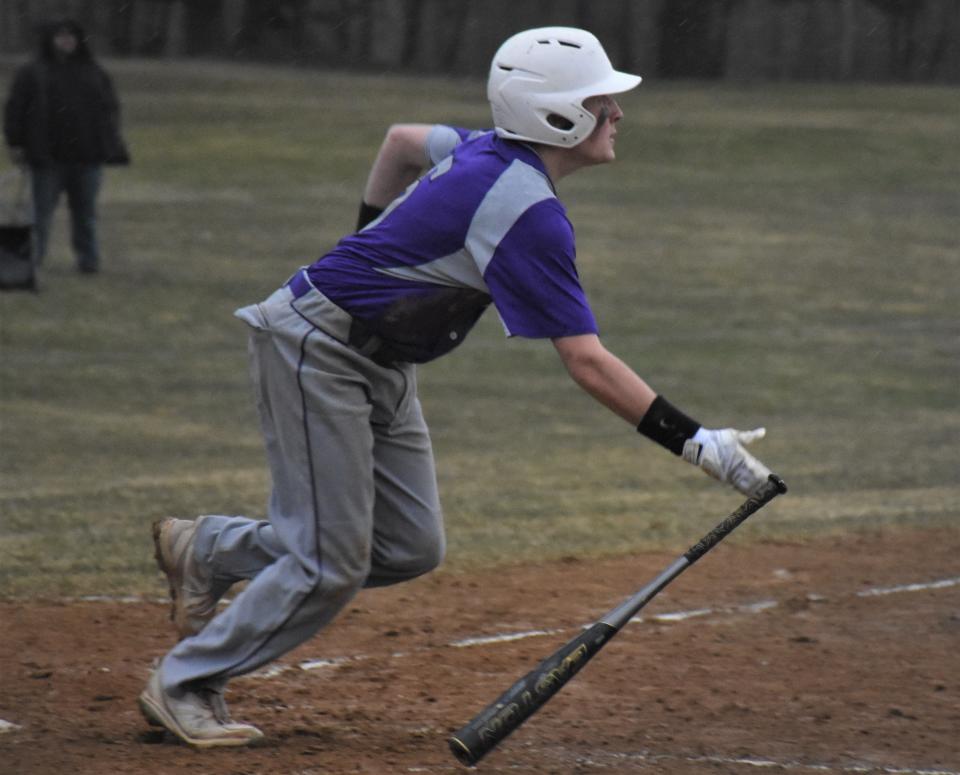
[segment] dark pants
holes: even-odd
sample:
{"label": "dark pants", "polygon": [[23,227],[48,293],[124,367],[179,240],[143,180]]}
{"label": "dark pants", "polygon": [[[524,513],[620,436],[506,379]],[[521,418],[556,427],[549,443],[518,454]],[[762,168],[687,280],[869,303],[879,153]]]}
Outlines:
{"label": "dark pants", "polygon": [[66,192],[70,214],[71,230],[71,241],[77,261],[77,268],[82,272],[96,272],[99,267],[99,255],[96,232],[96,202],[102,178],[101,165],[77,163],[55,163],[55,164],[31,167],[32,176],[36,242],[36,259],[39,264],[45,256],[54,213],[62,192]]}

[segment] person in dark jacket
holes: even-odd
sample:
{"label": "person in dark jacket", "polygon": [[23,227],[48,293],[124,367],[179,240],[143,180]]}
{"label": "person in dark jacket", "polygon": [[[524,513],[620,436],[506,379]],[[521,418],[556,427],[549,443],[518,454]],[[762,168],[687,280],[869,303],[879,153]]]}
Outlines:
{"label": "person in dark jacket", "polygon": [[32,179],[37,264],[45,255],[53,215],[62,192],[66,192],[71,218],[71,239],[79,272],[96,273],[100,264],[97,237],[97,198],[101,184],[103,164],[127,164],[129,160],[119,129],[119,105],[111,79],[91,53],[85,31],[74,21],[67,18],[41,27],[39,52],[34,60],[21,66],[14,75],[4,112],[4,137],[14,163],[29,165]]}

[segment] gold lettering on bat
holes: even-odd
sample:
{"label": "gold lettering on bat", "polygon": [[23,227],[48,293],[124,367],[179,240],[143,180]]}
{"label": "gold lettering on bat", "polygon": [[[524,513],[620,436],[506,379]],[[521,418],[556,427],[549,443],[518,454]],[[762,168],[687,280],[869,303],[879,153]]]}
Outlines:
{"label": "gold lettering on bat", "polygon": [[540,695],[552,693],[575,673],[586,659],[588,655],[588,647],[582,644],[569,654],[554,668],[540,677],[535,686],[536,691]]}
{"label": "gold lettering on bat", "polygon": [[501,707],[485,726],[478,731],[479,738],[485,742],[491,739],[499,739],[501,730],[505,727],[512,728],[515,722],[524,718],[524,709],[530,707],[533,702],[533,694],[528,690],[524,690],[518,700]]}
{"label": "gold lettering on bat", "polygon": [[[534,703],[534,695],[529,689],[525,689],[516,700],[499,708],[493,716],[477,733],[481,741],[499,740],[503,729],[511,729],[519,724],[527,715]],[[537,696],[548,695],[557,690],[574,674],[579,670],[589,657],[589,650],[586,644],[581,644],[567,655],[554,668],[538,677],[533,689]]]}

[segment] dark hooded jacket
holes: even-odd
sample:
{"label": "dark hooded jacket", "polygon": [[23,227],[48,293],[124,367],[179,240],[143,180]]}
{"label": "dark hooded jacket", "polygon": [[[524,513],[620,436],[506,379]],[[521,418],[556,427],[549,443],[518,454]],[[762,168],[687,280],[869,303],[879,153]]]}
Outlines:
{"label": "dark hooded jacket", "polygon": [[[8,146],[23,149],[28,163],[39,166],[48,164],[77,162],[98,164],[125,163],[129,161],[119,129],[119,106],[110,76],[92,57],[84,30],[73,20],[65,20],[46,25],[41,29],[38,57],[16,70],[4,112],[4,136]],[[64,57],[55,51],[53,40],[57,32],[68,28],[77,39],[77,47],[71,55]]]}

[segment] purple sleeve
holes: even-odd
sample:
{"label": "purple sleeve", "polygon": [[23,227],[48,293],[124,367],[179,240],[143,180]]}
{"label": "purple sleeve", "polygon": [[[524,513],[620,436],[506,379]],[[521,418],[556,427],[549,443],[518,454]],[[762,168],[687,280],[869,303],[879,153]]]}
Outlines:
{"label": "purple sleeve", "polygon": [[542,201],[528,209],[516,222],[500,242],[484,273],[484,278],[508,335],[535,338],[549,338],[598,333],[596,321],[580,283],[575,264],[575,247],[572,227],[556,199]]}

